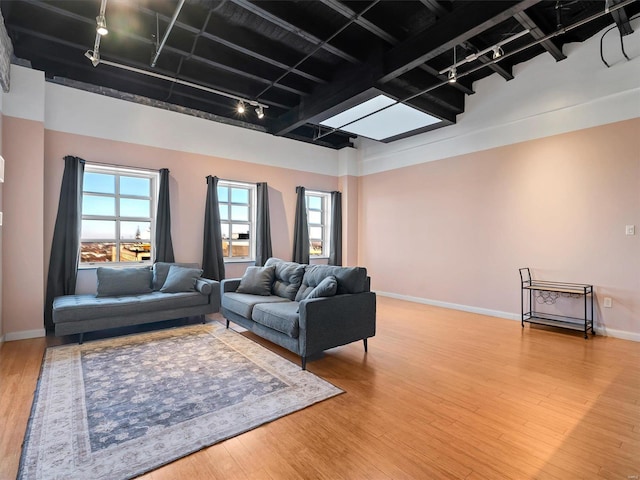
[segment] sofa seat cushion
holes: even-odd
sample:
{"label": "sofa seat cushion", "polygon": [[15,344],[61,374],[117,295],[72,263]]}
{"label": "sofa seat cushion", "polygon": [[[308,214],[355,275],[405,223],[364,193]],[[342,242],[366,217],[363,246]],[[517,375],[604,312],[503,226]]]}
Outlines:
{"label": "sofa seat cushion", "polygon": [[58,297],[54,300],[53,309],[53,319],[55,323],[59,323],[90,320],[99,318],[123,316],[145,312],[151,312],[196,306],[205,305],[209,302],[209,296],[194,292],[167,293],[153,292],[145,294],[108,297],[97,297],[93,295],[69,295]]}
{"label": "sofa seat cushion", "polygon": [[299,334],[299,325],[298,302],[258,304],[253,308],[252,320],[257,323],[287,335],[293,338],[298,338]]}
{"label": "sofa seat cushion", "polygon": [[247,319],[251,319],[253,310],[255,305],[261,303],[269,303],[290,302],[287,299],[273,295],[269,296],[264,296],[231,292],[223,293],[222,300],[222,307],[230,311]]}

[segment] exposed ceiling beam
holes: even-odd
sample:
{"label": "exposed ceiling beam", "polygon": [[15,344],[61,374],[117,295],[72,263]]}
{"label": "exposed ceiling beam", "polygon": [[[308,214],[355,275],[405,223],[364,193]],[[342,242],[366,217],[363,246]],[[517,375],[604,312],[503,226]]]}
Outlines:
{"label": "exposed ceiling beam", "polygon": [[[270,85],[273,83],[262,76],[250,73],[246,71],[190,53],[177,48],[166,45],[165,50],[180,56],[185,57],[213,68],[229,72],[265,85]],[[61,8],[46,3],[33,0],[26,0],[26,2],[32,5],[63,16],[85,23],[93,25],[95,21]],[[111,27],[114,33],[151,46],[155,45],[154,41],[149,38],[134,34],[128,31],[116,31]],[[274,83],[273,87],[301,96],[306,96],[310,92],[280,83]],[[103,43],[103,52],[106,49]],[[169,71],[168,76],[174,73]],[[266,99],[264,103],[270,103]],[[220,89],[225,89],[219,86]]]}
{"label": "exposed ceiling beam", "polygon": [[[260,38],[250,38],[250,32],[242,32],[242,39],[247,45],[240,45],[237,41],[233,41],[205,31],[201,31],[197,28],[176,20],[175,26],[188,32],[202,37],[248,56],[285,70],[291,69],[291,65],[275,59],[265,51],[264,53],[260,53]],[[122,4],[134,9],[151,17],[155,17],[156,12],[138,3],[133,3],[129,0],[112,0],[113,2]],[[310,72],[302,70],[298,68],[293,68],[292,73],[317,83],[326,83],[327,80]],[[169,17],[158,13],[159,18],[166,22],[171,21]]]}
{"label": "exposed ceiling beam", "polygon": [[510,2],[486,2],[480,11],[472,2],[457,9],[443,18],[435,25],[397,46],[386,54],[384,60],[385,72],[380,81],[386,82],[410,70],[431,59],[448,51],[452,51],[454,47],[507,20],[517,13],[537,3],[541,0],[523,0],[514,4]]}
{"label": "exposed ceiling beam", "polygon": [[[54,37],[35,31],[21,27],[11,26],[10,30],[22,33],[45,41],[48,43],[63,45],[81,51],[85,51],[87,46]],[[114,55],[109,56],[119,63],[130,65],[142,69],[148,69],[148,65],[143,63],[133,61]],[[180,79],[215,89],[219,86],[210,84],[182,75]],[[291,106],[264,99],[262,103],[288,110]],[[168,76],[172,76],[173,72],[157,68],[154,70]],[[228,93],[244,97],[241,92],[229,91]],[[91,65],[88,61],[86,65]],[[100,67],[90,67],[96,69]]]}
{"label": "exposed ceiling beam", "polygon": [[[357,24],[394,46],[395,46],[401,42],[395,37],[364,18],[359,17],[355,20]],[[354,11],[337,0],[320,0],[326,5],[348,18],[353,18],[358,14]],[[446,80],[445,76],[440,74],[437,70],[425,64],[423,64],[418,67],[419,68],[430,75],[440,80]],[[461,83],[456,83],[453,87],[467,94],[472,94],[476,92]]]}
{"label": "exposed ceiling beam", "polygon": [[322,44],[322,48],[328,52],[352,63],[360,63],[359,59],[336,47],[327,43],[323,44],[323,40],[283,19],[272,14],[266,10],[246,0],[229,0],[248,11],[302,38],[316,46]]}
{"label": "exposed ceiling beam", "polygon": [[[524,28],[528,29],[531,36],[537,40],[545,37],[546,35],[526,12],[522,11],[514,15],[514,17]],[[540,45],[549,53],[554,57],[557,62],[567,58],[559,47],[551,40],[545,40]]]}
{"label": "exposed ceiling beam", "polygon": [[[359,16],[355,21],[356,24],[392,45],[398,44],[398,40],[393,36],[377,26],[365,18]],[[354,18],[357,14],[356,12],[337,0],[319,0],[325,5],[347,18]]]}
{"label": "exposed ceiling beam", "polygon": [[[365,65],[353,67],[350,72],[330,84],[317,88],[315,92],[299,105],[281,116],[274,124],[276,134],[281,135],[296,128],[325,111],[330,106],[339,104],[375,85],[381,85],[418,66],[422,63],[436,56],[486,30],[508,19],[516,13],[536,3],[541,0],[524,0],[517,3],[491,2],[484,6],[481,13],[477,13],[477,6],[467,5],[459,8],[452,14],[448,15],[437,24],[406,41],[401,43],[385,54],[377,62],[373,59]],[[455,115],[446,118],[455,123]]]}

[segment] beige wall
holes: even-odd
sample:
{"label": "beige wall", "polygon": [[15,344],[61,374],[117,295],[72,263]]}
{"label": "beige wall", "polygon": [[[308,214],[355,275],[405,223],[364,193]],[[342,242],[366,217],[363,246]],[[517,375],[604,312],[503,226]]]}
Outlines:
{"label": "beige wall", "polygon": [[[62,159],[66,155],[78,156],[88,161],[153,169],[170,168],[170,183],[172,227],[172,238],[177,261],[201,263],[202,257],[204,210],[206,194],[206,175],[215,175],[223,179],[251,182],[267,181],[269,186],[271,229],[274,256],[286,259],[291,259],[295,205],[295,185],[303,185],[309,189],[330,191],[338,189],[338,177],[311,173],[208,156],[54,131],[46,130],[44,144],[45,157],[44,188],[45,203],[44,214],[44,243],[50,249],[64,164]],[[95,292],[95,281],[94,270],[80,272],[78,292]],[[227,277],[241,276],[247,266],[252,264],[226,264]],[[50,251],[45,252],[45,265],[48,266]]]}
{"label": "beige wall", "polygon": [[[518,267],[531,267],[535,278],[595,284],[598,299],[596,318],[600,327],[640,334],[640,146],[640,119],[626,121],[365,176],[360,178],[359,237],[359,263],[368,266],[374,289],[415,299],[448,303],[454,306],[471,306],[508,317],[520,311]],[[613,308],[605,309],[601,306],[604,295],[613,298]],[[625,236],[626,224],[636,224],[636,236]]]}
{"label": "beige wall", "polygon": [[4,333],[23,332],[25,336],[35,336],[43,333],[44,290],[43,237],[43,189],[44,173],[43,168],[44,130],[42,122],[5,116],[2,123],[3,153],[5,160],[5,182],[3,188],[4,203],[2,250],[3,290],[2,314]]}

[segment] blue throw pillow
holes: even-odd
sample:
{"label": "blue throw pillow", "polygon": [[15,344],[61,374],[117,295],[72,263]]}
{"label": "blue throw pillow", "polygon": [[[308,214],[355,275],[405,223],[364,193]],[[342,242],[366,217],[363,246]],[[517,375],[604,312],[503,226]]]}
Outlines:
{"label": "blue throw pillow", "polygon": [[271,290],[275,277],[275,266],[259,267],[253,266],[247,268],[241,280],[236,292],[250,294],[265,296],[271,295]]}
{"label": "blue throw pillow", "polygon": [[337,281],[336,276],[330,275],[325,278],[302,299],[310,299],[324,297],[330,297],[335,295],[337,291]]}
{"label": "blue throw pillow", "polygon": [[203,271],[201,269],[184,267],[176,265],[171,265],[168,272],[166,279],[162,287],[160,288],[160,292],[165,293],[174,293],[195,291],[196,280],[200,277]]}
{"label": "blue throw pillow", "polygon": [[151,270],[148,268],[115,268],[99,267],[97,270],[97,297],[128,295],[142,294],[151,292]]}

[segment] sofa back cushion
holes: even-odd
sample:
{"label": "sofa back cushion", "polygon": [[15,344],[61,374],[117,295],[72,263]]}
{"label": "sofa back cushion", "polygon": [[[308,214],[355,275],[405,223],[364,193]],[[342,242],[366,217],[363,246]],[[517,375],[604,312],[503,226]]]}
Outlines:
{"label": "sofa back cushion", "polygon": [[272,288],[272,293],[277,296],[291,300],[294,300],[301,285],[305,270],[305,265],[293,262],[288,262],[275,258],[269,258],[264,266],[275,266],[275,279]]}
{"label": "sofa back cushion", "polygon": [[302,284],[295,298],[296,301],[300,301],[308,296],[312,290],[316,287],[327,277],[334,276],[337,281],[337,290],[336,294],[357,293],[368,291],[367,272],[365,267],[346,267],[323,265],[307,265],[303,278]]}
{"label": "sofa back cushion", "polygon": [[155,291],[159,291],[164,285],[171,267],[173,265],[190,268],[199,268],[199,265],[196,263],[176,263],[160,262],[156,262],[152,268],[152,289]]}
{"label": "sofa back cushion", "polygon": [[151,285],[151,270],[147,267],[139,268],[118,268],[98,267],[97,272],[97,297],[144,294],[152,292]]}

